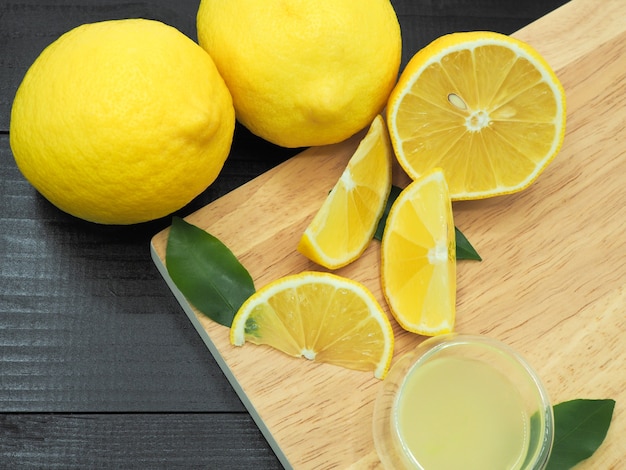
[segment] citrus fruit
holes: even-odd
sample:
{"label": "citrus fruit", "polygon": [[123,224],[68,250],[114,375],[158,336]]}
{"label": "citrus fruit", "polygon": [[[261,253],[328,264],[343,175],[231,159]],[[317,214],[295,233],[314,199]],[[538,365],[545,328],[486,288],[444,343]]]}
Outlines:
{"label": "citrus fruit", "polygon": [[229,152],[235,124],[234,110],[231,97],[211,58],[202,48],[176,29],[156,21],[139,19],[107,21],[82,25],[64,34],[45,49],[30,67],[17,91],[12,109],[10,129],[10,143],[17,165],[28,181],[53,204],[76,217],[103,224],[131,224],[159,218],[183,207],[212,183],[220,171]]}
{"label": "citrus fruit", "polygon": [[279,278],[260,289],[242,305],[233,320],[230,333],[230,342],[241,347],[246,341],[259,345],[269,345],[289,355],[363,371],[374,371],[375,377],[382,379],[387,373],[393,353],[393,331],[387,316],[370,292],[360,283],[331,273],[315,272],[305,272]]}
{"label": "citrus fruit", "polygon": [[393,315],[401,326],[407,331],[430,336],[451,332],[455,323],[456,278],[455,232],[450,197],[443,170],[433,169],[404,188],[390,209],[382,239],[381,252],[381,276],[384,295]]}
{"label": "citrus fruit", "polygon": [[362,254],[372,239],[384,210],[391,187],[391,167],[393,154],[384,121],[380,115],[375,118],[369,130],[350,159],[343,173],[303,234],[297,247],[299,251],[313,261],[329,269],[336,269],[352,262]]}
{"label": "citrus fruit", "polygon": [[271,0],[259,1],[237,0],[201,0],[197,16],[198,41],[210,54],[231,91],[238,120],[252,132],[270,142],[285,147],[299,147],[329,144],[342,141],[368,126],[377,114],[381,112],[397,79],[401,57],[400,27],[394,10],[389,0],[320,0],[316,1],[294,0]]}
{"label": "citrus fruit", "polygon": [[414,179],[436,166],[444,169],[452,199],[478,199],[522,190],[532,183],[560,150],[565,130],[565,93],[557,77],[546,61],[530,46],[519,40],[494,32],[466,32],[442,36],[415,54],[403,71],[397,85],[390,95],[387,111],[387,120],[395,153],[402,167]]}

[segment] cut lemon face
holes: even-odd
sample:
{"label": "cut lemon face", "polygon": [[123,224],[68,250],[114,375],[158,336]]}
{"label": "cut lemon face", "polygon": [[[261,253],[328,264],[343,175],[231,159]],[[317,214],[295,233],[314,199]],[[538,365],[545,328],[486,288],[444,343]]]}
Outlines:
{"label": "cut lemon face", "polygon": [[408,63],[388,100],[387,119],[392,145],[402,167],[414,179],[436,166],[444,169],[452,199],[478,199],[522,190],[534,181],[559,151],[564,137],[566,113],[564,88],[546,61],[532,48],[523,42],[505,35],[491,32],[466,32],[442,36],[417,53]]}
{"label": "cut lemon face", "polygon": [[382,282],[383,290],[392,314],[404,329],[418,334],[430,336],[452,332],[455,320],[456,284],[456,257],[455,234],[450,197],[443,171],[435,169],[409,184],[400,194],[391,207],[382,240]]}
{"label": "cut lemon face", "polygon": [[369,290],[358,282],[331,273],[305,272],[284,277],[270,283],[253,294],[241,307],[233,320],[230,333],[230,340],[233,345],[241,346],[246,342],[269,345],[289,355],[332,364],[352,369],[374,372],[374,376],[381,379],[386,375],[392,358],[394,341],[392,328],[388,318]]}
{"label": "cut lemon face", "polygon": [[329,194],[300,239],[297,249],[311,260],[329,269],[336,269],[346,265],[358,258],[365,250],[373,237],[378,223],[383,213],[391,187],[391,168],[393,153],[384,119],[379,115],[375,119],[334,187]]}

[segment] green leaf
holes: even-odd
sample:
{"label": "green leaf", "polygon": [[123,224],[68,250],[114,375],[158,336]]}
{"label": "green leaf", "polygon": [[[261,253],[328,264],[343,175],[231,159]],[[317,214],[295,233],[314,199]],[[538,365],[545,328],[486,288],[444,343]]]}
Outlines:
{"label": "green leaf", "polygon": [[379,222],[374,236],[377,240],[381,241],[386,223],[391,207],[403,189],[392,184],[391,190],[384,209],[383,213]]}
{"label": "green leaf", "polygon": [[171,278],[177,287],[190,303],[203,314],[220,324],[230,327],[234,316],[244,301],[255,292],[253,280],[249,273],[241,264],[233,253],[216,237],[178,217],[174,217],[172,223],[166,249],[166,267]]}
{"label": "green leaf", "polygon": [[467,260],[471,260],[482,261],[482,259],[468,240],[462,232],[455,226],[456,246],[456,256],[457,260],[463,259]]}
{"label": "green leaf", "polygon": [[529,451],[526,457],[524,462],[520,468],[524,469],[529,468],[529,464],[535,456],[534,453],[534,449],[542,447],[543,443],[543,438],[542,434],[543,428],[539,413],[537,410],[530,418],[529,435]]}
{"label": "green leaf", "polygon": [[552,451],[546,470],[563,470],[570,469],[578,463],[590,457],[602,443],[608,431],[614,410],[615,401],[611,399],[594,400],[584,399],[577,399],[557,404],[553,407],[555,434]]}
{"label": "green leaf", "polygon": [[[455,227],[456,245],[456,256],[457,260],[475,260],[480,261],[483,260],[465,236],[459,229]],[[392,205],[403,189],[394,185],[393,185],[388,198],[387,203],[377,227],[374,237],[375,238],[380,241],[382,238],[387,218]]]}

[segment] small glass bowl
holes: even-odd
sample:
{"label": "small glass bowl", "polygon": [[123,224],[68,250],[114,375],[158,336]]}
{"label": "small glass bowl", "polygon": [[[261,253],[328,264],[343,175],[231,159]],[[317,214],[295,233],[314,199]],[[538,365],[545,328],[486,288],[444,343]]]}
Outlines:
{"label": "small glass bowl", "polygon": [[[424,377],[425,366],[433,370],[433,361],[450,358],[480,362],[482,368],[497,372],[510,390],[519,392],[519,398],[516,402],[523,410],[522,414],[528,417],[527,425],[522,427],[525,433],[525,455],[512,467],[516,470],[540,470],[546,467],[552,447],[554,432],[554,423],[552,407],[547,393],[538,376],[523,358],[511,348],[500,342],[485,336],[453,334],[448,334],[430,338],[424,341],[413,350],[405,354],[394,364],[383,382],[375,403],[373,423],[374,440],[377,453],[385,468],[391,470],[425,469],[421,456],[411,451],[404,432],[400,430],[398,409],[403,390],[407,387],[407,378],[419,371]],[[450,400],[449,392],[442,387],[441,393],[436,389],[430,400]],[[491,442],[485,453],[498,448],[498,442]],[[489,382],[476,379],[477,387],[483,387]],[[462,468],[471,468],[471,463],[466,461]],[[431,459],[431,464],[426,470],[436,467]],[[460,415],[451,413],[453,420]],[[421,425],[417,419],[414,426]],[[431,430],[421,430],[428,434]],[[406,397],[402,403],[408,403]],[[434,365],[439,367],[440,361]]]}

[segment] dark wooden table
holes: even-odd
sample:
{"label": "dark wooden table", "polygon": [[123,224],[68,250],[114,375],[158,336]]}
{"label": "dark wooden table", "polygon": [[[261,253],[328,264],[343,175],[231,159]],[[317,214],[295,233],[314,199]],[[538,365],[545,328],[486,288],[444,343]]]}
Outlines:
{"label": "dark wooden table", "polygon": [[[133,2],[117,0],[1,0],[0,11],[0,468],[282,468],[275,456],[152,263],[149,252],[150,237],[170,224],[170,217],[144,224],[124,227],[89,224],[62,213],[40,196],[23,178],[15,165],[9,145],[10,106],[24,73],[42,49],[66,31],[80,24],[115,18],[140,17],[162,20],[196,40],[195,16],[199,0],[160,0]],[[403,33],[403,65],[420,48],[439,35],[454,31],[484,29],[509,34],[567,2],[563,0],[394,0]],[[229,161],[216,183],[176,215],[186,216],[293,155],[296,151],[278,148],[238,127]]]}

